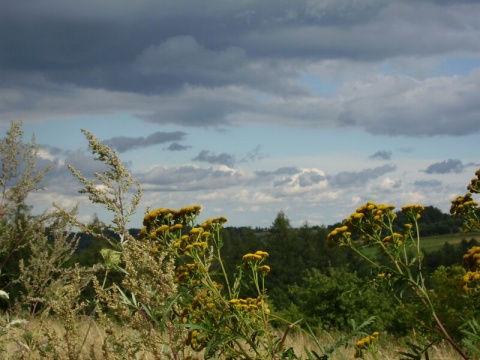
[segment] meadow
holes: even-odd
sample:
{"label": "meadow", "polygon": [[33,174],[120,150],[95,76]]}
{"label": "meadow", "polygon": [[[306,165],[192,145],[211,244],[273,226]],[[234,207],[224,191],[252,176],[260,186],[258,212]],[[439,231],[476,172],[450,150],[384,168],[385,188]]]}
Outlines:
{"label": "meadow", "polygon": [[[126,357],[120,355],[103,356],[102,347],[108,335],[102,327],[92,319],[82,316],[77,319],[78,323],[78,337],[82,339],[82,344],[77,350],[75,356],[79,359],[121,359]],[[31,344],[22,329],[17,329],[16,333],[12,331],[10,340],[2,342],[2,358],[6,360],[52,358],[47,355],[38,355],[36,348],[31,348]],[[405,343],[409,340],[383,334],[377,345],[375,358],[389,360],[402,358],[399,354],[409,346]],[[300,332],[294,332],[289,337],[285,345],[287,349],[291,349],[296,354],[303,354],[302,359],[309,359],[305,354],[305,349],[312,351],[319,351],[318,346],[310,337]],[[429,352],[430,359],[441,360],[455,360],[462,359],[447,343],[443,342],[433,345]],[[316,335],[321,347],[327,348],[342,338],[342,334],[323,332]],[[338,349],[328,358],[334,360],[343,360],[355,358],[356,351],[354,347],[343,347]],[[53,319],[49,319],[48,324],[49,328],[60,335],[65,334],[65,330],[61,324]],[[200,359],[204,357],[204,351],[197,352],[187,349],[182,355],[184,359]],[[135,359],[152,360],[159,358],[149,351],[143,351],[136,354]],[[37,321],[32,321],[29,325],[29,332],[34,333],[39,331]],[[59,351],[57,359],[69,359],[68,351]],[[115,328],[115,332],[124,332],[120,324]],[[373,358],[375,357],[367,355],[363,358]],[[164,358],[170,358],[166,354]]]}
{"label": "meadow", "polygon": [[[463,240],[468,239],[480,240],[480,232],[473,232],[466,234],[462,232],[457,232],[457,233],[437,235],[426,236],[421,238],[421,242],[420,245],[422,250],[430,253],[431,252],[439,251],[445,244],[449,244],[454,246],[460,244]],[[368,246],[364,248],[364,252],[370,256],[374,256],[377,252],[378,248],[368,247]]]}
{"label": "meadow", "polygon": [[[33,216],[26,202],[29,192],[42,190],[43,177],[49,169],[37,169],[38,148],[33,139],[25,143],[20,123],[12,123],[11,129],[0,142],[2,201],[0,205],[0,351],[5,359],[337,359],[477,359],[480,355],[480,247],[473,241],[465,241],[466,234],[420,237],[420,218],[430,210],[419,204],[408,204],[397,209],[392,205],[369,202],[356,209],[335,227],[293,229],[284,213],[279,213],[268,232],[245,241],[237,235],[252,233],[247,229],[225,229],[228,220],[223,216],[201,219],[201,206],[196,204],[174,209],[162,207],[145,209],[142,227],[133,234],[129,226],[130,217],[137,209],[143,189],[121,161],[116,151],[103,144],[91,133],[83,131],[94,158],[105,166],[102,172],[87,177],[73,167],[68,167],[83,188],[80,192],[112,213],[112,223],[106,224],[97,219],[86,224],[78,219],[76,206],[70,210],[52,203],[52,210]],[[480,169],[467,188],[468,192],[452,201],[451,213],[470,237],[478,236],[480,229],[480,209],[473,197],[480,192]],[[78,247],[87,237],[94,242],[80,252]],[[431,265],[439,257],[445,257],[450,263]],[[452,261],[451,254],[463,252],[458,261]]]}

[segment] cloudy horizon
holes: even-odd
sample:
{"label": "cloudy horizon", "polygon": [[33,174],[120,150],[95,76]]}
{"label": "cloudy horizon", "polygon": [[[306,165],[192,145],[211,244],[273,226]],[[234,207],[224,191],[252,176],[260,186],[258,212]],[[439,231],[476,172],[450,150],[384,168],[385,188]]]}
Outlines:
{"label": "cloudy horizon", "polygon": [[371,200],[400,206],[415,202],[435,206],[446,212],[453,197],[462,194],[480,163],[475,151],[480,129],[480,3],[472,0],[396,0],[338,0],[178,1],[164,0],[116,1],[26,0],[0,4],[0,132],[5,134],[11,121],[22,121],[27,140],[33,133],[40,147],[41,164],[55,166],[47,177],[46,191],[29,199],[38,209],[54,201],[69,208],[79,202],[85,220],[102,211],[86,204],[65,164],[72,164],[87,175],[102,169],[90,158],[81,129],[87,129],[116,151],[144,187],[144,196],[131,227],[137,227],[145,207],[179,207],[197,203],[205,209],[202,217],[227,216],[231,226],[269,227],[279,211],[284,211],[293,224],[329,225],[341,220],[362,203]]}

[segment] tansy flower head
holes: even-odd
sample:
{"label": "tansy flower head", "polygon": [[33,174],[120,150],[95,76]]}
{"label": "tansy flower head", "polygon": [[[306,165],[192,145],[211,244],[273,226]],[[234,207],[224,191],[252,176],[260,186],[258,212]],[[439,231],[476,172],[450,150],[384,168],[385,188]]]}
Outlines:
{"label": "tansy flower head", "polygon": [[271,269],[270,270],[270,266],[266,265],[262,265],[258,267],[259,272],[263,274],[264,275],[268,274],[269,273]]}
{"label": "tansy flower head", "polygon": [[199,227],[198,228],[194,228],[190,230],[190,233],[193,234],[199,234],[203,232],[204,230],[203,228]]}
{"label": "tansy flower head", "polygon": [[176,224],[175,224],[168,229],[171,231],[179,230],[183,228],[183,225],[179,223],[178,223]]}
{"label": "tansy flower head", "polygon": [[270,255],[267,252],[263,251],[259,251],[261,250],[257,251],[256,250],[255,254],[261,256],[262,258],[266,258]]}
{"label": "tansy flower head", "polygon": [[262,260],[262,256],[256,254],[248,253],[249,254],[245,254],[242,258],[243,263],[244,262],[249,261],[257,261]]}

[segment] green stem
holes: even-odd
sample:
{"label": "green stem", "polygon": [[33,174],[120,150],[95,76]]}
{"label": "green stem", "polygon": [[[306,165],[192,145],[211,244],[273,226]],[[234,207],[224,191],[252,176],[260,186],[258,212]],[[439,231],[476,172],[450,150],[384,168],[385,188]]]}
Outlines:
{"label": "green stem", "polygon": [[223,263],[220,251],[220,249],[217,245],[217,259],[219,263],[222,270],[222,273],[225,280],[229,296],[230,300],[232,297],[232,292],[228,277],[228,276]]}
{"label": "green stem", "polygon": [[373,261],[367,256],[360,251],[357,247],[351,244],[349,244],[349,247],[355,252],[368,262],[375,267],[379,267],[380,265]]}
{"label": "green stem", "polygon": [[106,282],[109,271],[107,268],[105,274],[102,285],[102,289],[106,288],[105,287]]}

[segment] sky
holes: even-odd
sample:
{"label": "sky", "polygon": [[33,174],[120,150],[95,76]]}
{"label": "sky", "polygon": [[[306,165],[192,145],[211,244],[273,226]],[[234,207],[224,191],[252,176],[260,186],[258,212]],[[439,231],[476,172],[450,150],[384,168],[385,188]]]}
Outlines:
{"label": "sky", "polygon": [[282,210],[293,225],[329,225],[339,222],[367,200],[400,206],[410,203],[432,205],[447,213],[451,199],[464,193],[480,162],[478,150],[480,127],[480,2],[476,0],[200,0],[28,0],[16,1],[0,0],[0,135],[5,134],[12,121],[21,121],[27,141],[34,135],[39,148],[39,165],[53,167],[45,179],[45,190],[28,197],[36,212],[56,203],[69,209],[79,203],[81,220],[89,221],[95,214],[108,223],[111,216],[79,194],[80,185],[65,166],[70,163],[88,177],[103,168],[93,159],[81,130],[85,128],[116,151],[143,188],[143,198],[129,225],[139,228],[146,208],[178,208],[199,203],[203,208],[200,220],[218,216],[228,217],[230,226],[269,227]]}

